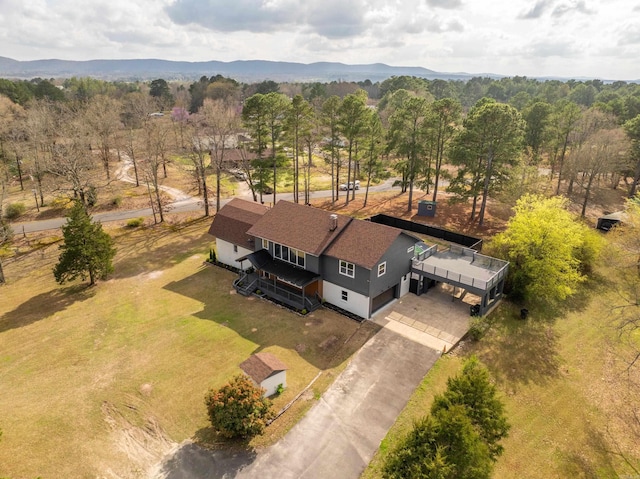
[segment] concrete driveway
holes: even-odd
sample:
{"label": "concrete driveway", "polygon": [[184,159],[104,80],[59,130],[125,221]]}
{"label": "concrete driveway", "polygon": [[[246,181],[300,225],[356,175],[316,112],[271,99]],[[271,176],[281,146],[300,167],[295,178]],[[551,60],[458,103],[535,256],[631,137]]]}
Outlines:
{"label": "concrete driveway", "polygon": [[359,352],[322,398],[282,440],[258,455],[254,462],[240,470],[236,477],[243,478],[267,477],[272,478],[358,478],[369,463],[389,429],[426,373],[440,356],[438,352],[432,349],[387,329],[381,329]]}
{"label": "concrete driveway", "polygon": [[479,297],[462,291],[447,284],[441,283],[420,296],[409,293],[375,314],[372,319],[378,324],[408,338],[441,352],[446,352],[456,345],[469,329],[470,321],[470,307],[480,301]]}

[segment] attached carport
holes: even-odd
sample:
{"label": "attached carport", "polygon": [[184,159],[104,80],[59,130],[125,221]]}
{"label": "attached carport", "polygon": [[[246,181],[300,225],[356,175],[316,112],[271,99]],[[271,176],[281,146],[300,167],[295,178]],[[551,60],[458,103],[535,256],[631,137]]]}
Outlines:
{"label": "attached carport", "polygon": [[471,249],[453,245],[440,251],[436,245],[429,247],[423,243],[419,243],[415,248],[416,254],[412,262],[412,291],[418,295],[424,293],[434,282],[443,282],[463,289],[479,296],[481,300],[477,307],[476,313],[482,316],[499,301],[503,293],[504,283],[508,270],[508,262],[480,254]]}

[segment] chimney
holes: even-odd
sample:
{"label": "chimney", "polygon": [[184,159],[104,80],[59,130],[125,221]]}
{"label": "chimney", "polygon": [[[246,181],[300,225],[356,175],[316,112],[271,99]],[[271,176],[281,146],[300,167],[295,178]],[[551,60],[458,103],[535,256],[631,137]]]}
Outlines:
{"label": "chimney", "polygon": [[338,217],[336,214],[331,214],[330,217],[330,231],[334,231],[337,229],[337,225]]}

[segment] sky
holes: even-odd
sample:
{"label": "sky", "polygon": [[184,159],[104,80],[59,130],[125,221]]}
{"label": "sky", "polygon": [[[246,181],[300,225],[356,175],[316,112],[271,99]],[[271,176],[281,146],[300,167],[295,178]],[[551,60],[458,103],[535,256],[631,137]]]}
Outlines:
{"label": "sky", "polygon": [[551,76],[570,78],[586,77],[613,80],[640,80],[640,3],[635,0],[484,0],[0,0],[0,55],[18,60],[55,59],[76,60],[154,58],[189,61],[274,60],[306,63],[332,61],[352,64],[381,63],[398,66],[419,66],[440,72],[488,73],[534,77]]}

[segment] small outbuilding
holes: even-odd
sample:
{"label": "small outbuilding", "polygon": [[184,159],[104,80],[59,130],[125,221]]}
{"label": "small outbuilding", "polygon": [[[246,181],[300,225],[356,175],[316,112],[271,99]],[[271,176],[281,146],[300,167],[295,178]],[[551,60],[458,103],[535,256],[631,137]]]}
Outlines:
{"label": "small outbuilding", "polygon": [[623,222],[626,218],[626,213],[623,211],[618,211],[598,218],[596,228],[603,231],[608,231],[612,228]]}
{"label": "small outbuilding", "polygon": [[240,364],[240,367],[247,376],[258,386],[262,387],[265,391],[264,396],[268,397],[276,394],[280,385],[286,389],[286,370],[289,368],[273,354],[265,352],[261,352],[253,355]]}

